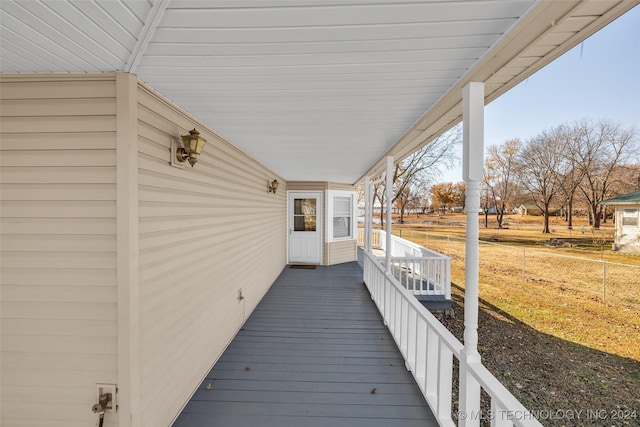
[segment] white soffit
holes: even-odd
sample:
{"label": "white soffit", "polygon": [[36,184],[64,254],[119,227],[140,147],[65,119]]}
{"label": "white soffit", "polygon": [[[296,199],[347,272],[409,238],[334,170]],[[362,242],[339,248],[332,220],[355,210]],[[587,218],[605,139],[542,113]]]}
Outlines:
{"label": "white soffit", "polygon": [[0,67],[1,73],[130,71],[286,180],[356,182],[365,172],[376,173],[385,155],[405,156],[460,120],[460,86],[470,80],[487,81],[487,100],[491,100],[638,3],[639,1],[587,1],[479,0],[457,1],[307,0],[68,0],[1,0],[0,5]]}

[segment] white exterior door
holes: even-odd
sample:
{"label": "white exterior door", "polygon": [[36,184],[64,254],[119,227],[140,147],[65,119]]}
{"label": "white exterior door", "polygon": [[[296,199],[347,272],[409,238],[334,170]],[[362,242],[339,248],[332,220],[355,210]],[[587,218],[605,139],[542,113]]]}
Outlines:
{"label": "white exterior door", "polygon": [[297,263],[322,264],[322,232],[321,228],[322,222],[322,192],[288,192],[288,228],[289,238],[288,243],[289,263]]}

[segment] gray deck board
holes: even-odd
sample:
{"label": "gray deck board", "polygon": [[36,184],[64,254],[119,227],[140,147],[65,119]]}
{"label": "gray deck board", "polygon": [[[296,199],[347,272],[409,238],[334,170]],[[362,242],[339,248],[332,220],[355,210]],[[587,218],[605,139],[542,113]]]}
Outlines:
{"label": "gray deck board", "polygon": [[356,262],[314,269],[285,269],[200,386],[175,422],[173,427],[314,426],[410,426],[437,426],[432,413],[415,383],[362,282],[362,269]]}

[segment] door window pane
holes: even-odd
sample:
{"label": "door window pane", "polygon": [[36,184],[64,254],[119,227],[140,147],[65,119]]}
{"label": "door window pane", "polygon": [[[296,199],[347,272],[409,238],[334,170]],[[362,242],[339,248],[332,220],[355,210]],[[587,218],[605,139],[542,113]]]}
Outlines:
{"label": "door window pane", "polygon": [[294,231],[316,231],[316,201],[315,197],[310,199],[294,199],[294,216],[293,221]]}

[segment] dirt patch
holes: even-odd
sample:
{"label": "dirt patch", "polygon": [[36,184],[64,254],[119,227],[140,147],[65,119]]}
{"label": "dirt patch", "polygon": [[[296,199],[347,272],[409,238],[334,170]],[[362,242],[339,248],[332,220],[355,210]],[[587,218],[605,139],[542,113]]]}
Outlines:
{"label": "dirt patch", "polygon": [[[485,366],[546,426],[640,426],[640,362],[614,355],[562,339],[535,330],[486,301],[481,301],[479,320],[479,349]],[[454,310],[457,316],[441,318],[444,324],[461,342],[463,337],[463,291],[458,287],[454,287]],[[488,401],[483,409],[489,411]]]}

